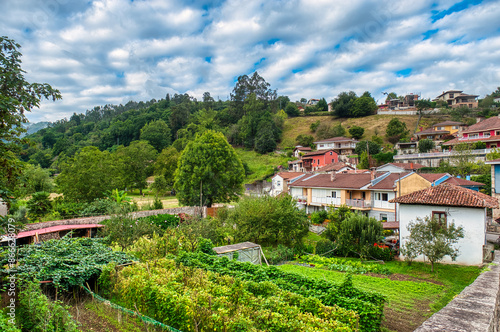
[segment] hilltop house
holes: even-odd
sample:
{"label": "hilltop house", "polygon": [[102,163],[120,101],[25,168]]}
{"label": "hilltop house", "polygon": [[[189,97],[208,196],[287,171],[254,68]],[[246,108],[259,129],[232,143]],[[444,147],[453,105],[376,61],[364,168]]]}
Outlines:
{"label": "hilltop house", "polygon": [[351,138],[341,137],[336,137],[318,141],[313,143],[316,144],[318,152],[320,150],[332,149],[336,151],[340,155],[349,155],[353,154],[356,147],[356,143],[360,142]]}
{"label": "hilltop house", "polygon": [[415,133],[418,139],[418,140],[423,139],[430,139],[435,141],[438,140],[442,140],[443,137],[456,134],[458,133],[460,129],[464,129],[466,127],[463,123],[459,122],[451,121],[447,121],[439,123],[433,125],[432,128],[421,130]]}
{"label": "hilltop house", "polygon": [[[416,221],[417,218],[424,219],[425,217],[436,218],[441,222],[447,224],[452,222],[458,226],[463,226],[465,237],[459,241],[457,245],[461,251],[455,263],[470,265],[477,265],[483,263],[483,247],[486,238],[485,227],[487,219],[487,208],[498,208],[498,203],[497,199],[487,195],[451,184],[444,183],[440,185],[414,192],[391,200],[390,203],[397,203],[400,227],[400,242],[402,246],[405,244],[409,235],[408,226],[411,221]],[[424,261],[424,256],[419,256],[414,260],[419,261]],[[447,256],[443,262],[451,262],[451,259]]]}
{"label": "hilltop house", "polygon": [[478,108],[478,103],[477,98],[480,96],[476,95],[472,95],[463,93],[463,91],[459,90],[450,90],[445,92],[444,92],[432,100],[435,101],[443,101],[447,103],[447,105],[453,108],[464,106],[470,108]]}
{"label": "hilltop house", "polygon": [[444,146],[450,146],[456,145],[462,143],[474,143],[480,141],[485,143],[487,148],[496,148],[500,146],[500,117],[496,116],[484,120],[477,123],[473,125],[462,131],[461,136],[449,141],[442,144]]}
{"label": "hilltop house", "polygon": [[293,151],[293,156],[296,158],[300,158],[303,154],[308,153],[312,151],[313,150],[309,147],[296,146]]}

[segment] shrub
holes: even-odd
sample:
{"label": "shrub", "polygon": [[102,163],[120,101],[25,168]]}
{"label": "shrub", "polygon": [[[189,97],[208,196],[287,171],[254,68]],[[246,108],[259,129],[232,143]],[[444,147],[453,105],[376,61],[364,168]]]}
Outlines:
{"label": "shrub", "polygon": [[50,212],[52,207],[49,196],[51,195],[47,192],[38,192],[33,194],[31,199],[27,203],[27,207],[29,211],[28,214],[31,220],[39,219],[39,220]]}
{"label": "shrub", "polygon": [[316,252],[314,252],[318,255],[322,255],[325,257],[333,257],[335,253],[334,248],[335,250],[336,246],[335,243],[327,239],[322,239],[316,243]]}

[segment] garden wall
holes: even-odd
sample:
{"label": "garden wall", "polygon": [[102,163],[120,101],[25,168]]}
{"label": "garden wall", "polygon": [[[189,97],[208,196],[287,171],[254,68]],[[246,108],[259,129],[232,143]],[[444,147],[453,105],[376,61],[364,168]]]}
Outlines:
{"label": "garden wall", "polygon": [[500,251],[495,251],[495,258],[492,265],[489,266],[489,271],[483,272],[472,284],[467,287],[458,295],[445,307],[425,321],[415,332],[441,331],[488,332],[499,332],[499,313],[500,259]]}
{"label": "garden wall", "polygon": [[[104,216],[99,216],[69,219],[37,223],[27,224],[25,230],[29,231],[32,230],[36,230],[49,227],[63,225],[95,224],[98,224],[104,220],[112,217],[108,215],[102,215]],[[200,210],[202,213],[203,217],[206,217],[206,207],[203,207],[202,211],[200,207],[181,207],[177,208],[174,208],[133,212],[131,216],[138,217],[144,217],[153,215],[164,214],[171,214],[176,215],[180,213],[184,213],[193,216],[200,216]]]}

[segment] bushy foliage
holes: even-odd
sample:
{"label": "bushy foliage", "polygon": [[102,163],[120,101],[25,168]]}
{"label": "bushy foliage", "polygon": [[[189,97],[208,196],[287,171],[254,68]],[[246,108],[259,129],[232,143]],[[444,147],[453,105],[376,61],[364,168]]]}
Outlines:
{"label": "bushy foliage", "polygon": [[393,144],[394,144],[407,137],[409,133],[409,131],[406,126],[406,123],[405,123],[401,121],[397,118],[393,118],[388,124],[386,130],[386,138]]}
{"label": "bushy foliage", "polygon": [[321,255],[325,257],[333,257],[335,254],[335,250],[337,246],[336,244],[328,239],[320,239],[316,244],[316,252],[315,250],[316,255]]}
{"label": "bushy foliage", "polygon": [[362,255],[366,255],[366,252],[364,248],[373,246],[376,243],[380,242],[382,238],[382,227],[381,222],[373,218],[370,218],[359,213],[354,213],[349,215],[341,222],[338,235],[335,240],[338,245],[338,252],[345,256],[351,256],[358,257]]}
{"label": "bushy foliage", "polygon": [[418,149],[420,153],[425,153],[433,149],[434,149],[435,145],[434,141],[430,139],[423,139],[418,142]]}
{"label": "bushy foliage", "polygon": [[348,131],[352,138],[356,139],[360,139],[363,136],[365,128],[358,126],[352,126]]}
{"label": "bushy foliage", "polygon": [[363,152],[367,151],[367,145],[368,147],[368,151],[370,155],[374,155],[380,153],[381,149],[380,145],[374,142],[370,141],[361,141],[356,144],[355,153],[360,156]]}
{"label": "bushy foliage", "polygon": [[[52,280],[52,284],[57,287],[67,290],[73,287],[82,285],[86,281],[101,274],[102,267],[112,261],[114,261],[120,264],[132,261],[126,253],[113,251],[104,245],[100,240],[88,238],[70,238],[66,237],[60,240],[51,240],[42,242],[38,245],[27,245],[18,249],[18,262],[19,266],[16,267],[18,277],[27,280]],[[5,250],[0,253],[0,262],[2,266],[7,264],[7,253]]]}
{"label": "bushy foliage", "polygon": [[50,212],[52,207],[51,202],[49,196],[51,195],[47,192],[38,192],[33,194],[31,198],[27,203],[28,213],[30,220],[40,219],[46,215]]}
{"label": "bushy foliage", "polygon": [[162,228],[153,221],[146,218],[135,218],[129,215],[126,214],[120,215],[113,216],[109,219],[102,221],[105,226],[99,230],[101,236],[105,237],[105,242],[110,245],[117,245],[124,251],[128,246],[132,245],[134,241],[145,235],[150,235],[155,232],[162,233]]}
{"label": "bushy foliage", "polygon": [[315,141],[314,137],[310,135],[301,134],[296,137],[296,144],[304,147],[308,147],[315,148],[315,146],[314,141]]}
{"label": "bushy foliage", "polygon": [[75,332],[79,331],[76,324],[68,312],[66,307],[59,301],[50,301],[42,292],[38,284],[34,282],[26,282],[21,285],[21,290],[19,296],[19,302],[18,317],[16,317],[20,323],[23,331],[38,332],[45,332],[60,331]]}
{"label": "bushy foliage", "polygon": [[297,260],[301,263],[306,263],[313,264],[317,268],[322,268],[344,272],[356,274],[374,273],[383,274],[391,274],[388,268],[381,264],[368,263],[364,263],[359,260],[355,260],[342,258],[330,258],[324,257],[317,255],[304,255]]}

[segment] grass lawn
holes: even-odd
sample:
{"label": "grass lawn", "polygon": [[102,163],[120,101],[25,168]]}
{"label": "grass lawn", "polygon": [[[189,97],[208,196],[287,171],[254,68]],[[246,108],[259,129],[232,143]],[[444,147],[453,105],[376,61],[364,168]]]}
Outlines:
{"label": "grass lawn", "polygon": [[274,168],[280,165],[284,166],[284,169],[287,169],[290,158],[287,158],[285,154],[273,153],[264,154],[260,154],[254,151],[247,150],[240,148],[235,148],[236,152],[242,161],[247,165],[251,172],[245,179],[245,183],[252,183],[259,180],[264,180],[274,174]]}
{"label": "grass lawn", "polygon": [[[409,267],[405,262],[394,261],[385,263],[392,273],[388,276],[376,275],[353,275],[353,284],[361,289],[381,293],[387,297],[387,303],[384,311],[385,319],[382,327],[388,331],[412,331],[435,312],[441,309],[456,295],[479,275],[481,268],[464,266],[437,264],[437,272],[430,273],[430,265],[415,262]],[[317,279],[325,279],[337,283],[343,282],[346,273],[289,264],[278,267],[286,272],[292,272]]]}

